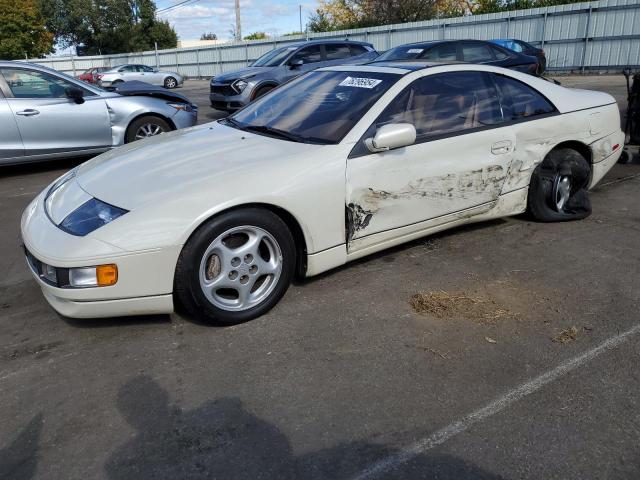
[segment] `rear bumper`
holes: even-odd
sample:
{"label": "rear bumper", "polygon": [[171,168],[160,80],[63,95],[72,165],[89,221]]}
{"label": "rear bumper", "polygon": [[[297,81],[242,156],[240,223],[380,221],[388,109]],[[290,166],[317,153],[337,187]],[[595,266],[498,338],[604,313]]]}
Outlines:
{"label": "rear bumper", "polygon": [[[617,162],[623,150],[625,137],[624,133],[620,130],[599,140],[590,145],[592,152],[592,160],[593,158],[591,177],[588,188],[593,188]],[[617,145],[615,149],[613,147]]]}

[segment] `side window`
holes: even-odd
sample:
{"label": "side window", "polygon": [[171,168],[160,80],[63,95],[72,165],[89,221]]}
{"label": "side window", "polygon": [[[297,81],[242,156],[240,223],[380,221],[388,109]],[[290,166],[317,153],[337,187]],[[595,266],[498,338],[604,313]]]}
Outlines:
{"label": "side window", "polygon": [[510,56],[501,50],[501,49],[490,46],[491,50],[493,51],[494,55],[497,60],[503,60],[509,57]]}
{"label": "side window", "polygon": [[518,42],[512,41],[510,41],[508,47],[509,48],[516,52],[522,53],[524,50],[524,48],[522,44]]}
{"label": "side window", "polygon": [[431,61],[456,61],[457,59],[456,45],[453,43],[444,43],[446,44],[438,45],[428,50],[419,58],[425,59]]}
{"label": "side window", "polygon": [[499,88],[504,117],[506,121],[518,120],[523,118],[552,113],[556,111],[555,107],[538,92],[524,83],[508,77],[492,73]]}
{"label": "side window", "polygon": [[337,60],[347,58],[351,56],[351,52],[348,45],[342,44],[326,44],[325,47],[326,60]]}
{"label": "side window", "polygon": [[357,56],[365,54],[369,52],[366,48],[360,45],[352,45],[354,44],[350,45],[349,46],[352,56]]}
{"label": "side window", "polygon": [[291,60],[302,60],[304,64],[313,63],[322,61],[322,57],[319,45],[313,45],[302,49],[297,52],[292,56]]}
{"label": "side window", "polygon": [[124,66],[118,70],[121,72],[132,72],[136,71],[135,66],[129,65],[125,66]]}
{"label": "side window", "polygon": [[[65,89],[70,87],[79,88],[79,87],[65,80],[43,72],[19,69],[5,68],[0,70],[0,72],[4,77],[12,93],[15,98],[65,98]],[[92,94],[85,90],[85,93]]]}
{"label": "side window", "polygon": [[493,56],[491,51],[488,46],[480,43],[462,43],[462,57],[464,62],[478,63],[483,62],[488,62],[493,60]]}
{"label": "side window", "polygon": [[144,66],[140,66],[142,72],[148,72],[146,73],[153,72],[153,68],[149,67],[150,66],[146,66],[142,65]]}
{"label": "side window", "polygon": [[496,89],[488,76],[481,72],[454,72],[427,76],[415,81],[393,100],[376,122],[376,128],[389,123],[410,123],[415,126],[419,140],[427,140],[431,137],[499,124],[503,121]]}

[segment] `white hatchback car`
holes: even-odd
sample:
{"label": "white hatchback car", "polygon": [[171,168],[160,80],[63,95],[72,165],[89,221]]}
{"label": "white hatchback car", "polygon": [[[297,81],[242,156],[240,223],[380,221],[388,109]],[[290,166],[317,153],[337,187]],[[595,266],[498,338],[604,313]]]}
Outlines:
{"label": "white hatchback car", "polygon": [[370,66],[338,66],[316,70],[283,85],[227,119],[127,145],[81,165],[53,183],[28,206],[22,218],[22,234],[28,262],[49,303],[63,315],[74,317],[98,317],[172,312],[176,300],[195,315],[226,324],[238,323],[265,313],[281,299],[294,275],[312,276],[371,253],[457,225],[526,212],[540,221],[561,221],[582,218],[591,213],[588,192],[617,161],[624,143],[616,101],[606,93],[568,89],[532,76],[494,67],[475,65],[435,65],[400,62]]}

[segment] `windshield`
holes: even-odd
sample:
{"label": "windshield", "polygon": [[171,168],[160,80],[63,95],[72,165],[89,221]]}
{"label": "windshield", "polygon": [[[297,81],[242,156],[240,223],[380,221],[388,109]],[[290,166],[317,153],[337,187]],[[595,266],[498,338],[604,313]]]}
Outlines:
{"label": "windshield", "polygon": [[393,48],[388,50],[375,59],[376,62],[382,61],[401,60],[409,60],[421,58],[422,55],[428,45],[406,45]]}
{"label": "windshield", "polygon": [[268,95],[247,106],[223,122],[240,129],[305,143],[332,144],[338,143],[355,125],[371,107],[401,76],[397,74],[389,73],[354,71],[314,71],[300,77],[278,88]]}
{"label": "windshield", "polygon": [[299,47],[289,46],[291,47],[285,47],[273,50],[265,54],[256,60],[251,66],[258,67],[269,67],[278,66],[284,61],[287,56]]}

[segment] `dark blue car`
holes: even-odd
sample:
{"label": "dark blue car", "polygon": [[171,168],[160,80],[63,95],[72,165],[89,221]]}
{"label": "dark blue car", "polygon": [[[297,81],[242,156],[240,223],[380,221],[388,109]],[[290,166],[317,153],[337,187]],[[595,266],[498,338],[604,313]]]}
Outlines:
{"label": "dark blue car", "polygon": [[435,62],[461,62],[492,65],[511,69],[529,74],[536,75],[538,70],[538,62],[537,58],[513,51],[502,47],[490,42],[475,40],[439,40],[402,45],[388,50],[375,59],[375,62],[386,61],[421,60]]}

